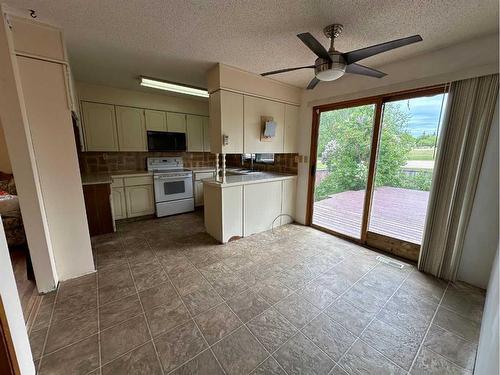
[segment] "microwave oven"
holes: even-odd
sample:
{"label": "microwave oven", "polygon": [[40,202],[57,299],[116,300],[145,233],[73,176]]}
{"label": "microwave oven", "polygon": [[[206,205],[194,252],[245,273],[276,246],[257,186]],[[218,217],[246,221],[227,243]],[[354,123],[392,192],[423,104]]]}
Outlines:
{"label": "microwave oven", "polygon": [[147,131],[147,137],[148,151],[156,151],[161,152],[170,151],[186,151],[186,134],[184,133],[171,132],[157,131]]}

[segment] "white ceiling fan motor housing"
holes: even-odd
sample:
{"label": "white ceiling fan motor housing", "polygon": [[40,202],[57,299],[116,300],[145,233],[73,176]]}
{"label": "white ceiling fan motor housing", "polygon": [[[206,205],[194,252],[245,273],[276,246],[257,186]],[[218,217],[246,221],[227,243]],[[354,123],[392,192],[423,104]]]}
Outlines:
{"label": "white ceiling fan motor housing", "polygon": [[332,81],[337,79],[344,75],[347,66],[345,61],[342,55],[338,51],[329,52],[332,61],[328,61],[322,58],[316,59],[315,64],[315,75],[318,80],[323,81]]}

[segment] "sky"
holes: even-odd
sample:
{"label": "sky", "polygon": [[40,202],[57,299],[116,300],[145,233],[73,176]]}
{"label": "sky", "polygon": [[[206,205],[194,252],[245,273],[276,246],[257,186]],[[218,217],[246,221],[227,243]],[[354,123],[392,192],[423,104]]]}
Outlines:
{"label": "sky", "polygon": [[430,97],[422,97],[389,103],[385,105],[396,105],[409,112],[410,116],[411,116],[408,128],[409,132],[414,136],[418,136],[424,133],[429,134],[435,133],[440,119],[441,107],[443,99],[443,94]]}

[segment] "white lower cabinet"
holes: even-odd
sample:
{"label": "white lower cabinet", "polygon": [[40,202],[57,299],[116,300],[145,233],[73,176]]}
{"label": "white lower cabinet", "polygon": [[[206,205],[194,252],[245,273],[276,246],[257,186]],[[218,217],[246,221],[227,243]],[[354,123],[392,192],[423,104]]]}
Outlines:
{"label": "white lower cabinet", "polygon": [[208,184],[204,186],[204,195],[205,205],[204,214],[205,228],[210,235],[222,243],[228,242],[232,237],[243,237],[243,202],[242,198],[243,186],[232,186],[221,188],[218,186]]}
{"label": "white lower cabinet", "polygon": [[147,215],[154,214],[155,210],[155,204],[153,182],[151,175],[141,175],[129,177],[113,177],[113,182],[111,186],[112,190],[113,214],[113,218],[116,220]]}
{"label": "white lower cabinet", "polygon": [[113,218],[116,220],[123,219],[127,217],[126,204],[125,193],[125,189],[122,187],[118,188],[112,188],[113,215]]}
{"label": "white lower cabinet", "polygon": [[195,205],[196,207],[205,205],[204,204],[204,193],[203,184],[202,180],[204,179],[213,178],[214,176],[215,171],[198,171],[200,172],[195,171],[194,174],[194,193]]}
{"label": "white lower cabinet", "polygon": [[153,185],[141,185],[139,186],[130,186],[125,188],[125,194],[126,198],[127,210],[128,217],[133,217],[147,215],[155,213],[154,196],[154,192]]}
{"label": "white lower cabinet", "polygon": [[295,214],[296,196],[296,179],[290,179],[288,180],[283,180],[282,191],[282,205],[281,212],[283,216],[281,216],[281,225],[285,225],[294,221]]}
{"label": "white lower cabinet", "polygon": [[286,179],[239,185],[222,185],[209,182],[204,184],[204,212],[205,226],[208,233],[220,242],[225,243],[232,238],[252,235],[293,221],[290,217],[283,219],[282,214],[294,215],[297,178],[284,178]]}
{"label": "white lower cabinet", "polygon": [[280,219],[282,199],[282,185],[283,181],[273,181],[273,182],[245,185],[243,186],[244,206],[244,236],[248,236],[252,234],[272,229],[273,221],[275,226],[279,226],[281,223]]}
{"label": "white lower cabinet", "polygon": [[201,206],[203,206],[204,202],[203,194],[204,194],[203,186],[203,182],[201,181],[195,181],[194,184],[194,193],[195,205],[196,207]]}

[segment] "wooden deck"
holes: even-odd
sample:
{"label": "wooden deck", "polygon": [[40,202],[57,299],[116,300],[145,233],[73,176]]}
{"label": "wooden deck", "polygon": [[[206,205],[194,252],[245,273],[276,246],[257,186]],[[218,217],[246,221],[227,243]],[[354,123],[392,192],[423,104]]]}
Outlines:
{"label": "wooden deck", "polygon": [[[372,206],[372,211],[369,226],[369,231],[415,243],[420,245],[424,228],[429,192],[424,191],[387,187],[375,188]],[[348,191],[336,194],[326,199],[314,203],[313,222],[315,224],[355,238],[360,238],[361,224],[365,191]]]}

